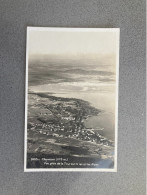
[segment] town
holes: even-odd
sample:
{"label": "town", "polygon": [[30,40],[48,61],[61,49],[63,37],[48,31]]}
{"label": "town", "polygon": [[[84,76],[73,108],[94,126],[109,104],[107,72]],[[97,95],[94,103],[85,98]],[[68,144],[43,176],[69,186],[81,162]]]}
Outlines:
{"label": "town", "polygon": [[[93,107],[87,102],[82,100],[71,98],[66,98],[56,97],[48,95],[44,95],[40,93],[37,94],[31,94],[31,98],[29,103],[28,122],[28,132],[30,131],[34,131],[40,134],[55,138],[60,137],[61,137],[80,140],[89,142],[97,144],[102,144],[111,146],[113,145],[112,141],[111,141],[100,135],[96,129],[90,128],[86,128],[84,122],[85,120],[94,115],[98,115],[101,111]],[[35,102],[36,103],[31,105],[31,101]]]}

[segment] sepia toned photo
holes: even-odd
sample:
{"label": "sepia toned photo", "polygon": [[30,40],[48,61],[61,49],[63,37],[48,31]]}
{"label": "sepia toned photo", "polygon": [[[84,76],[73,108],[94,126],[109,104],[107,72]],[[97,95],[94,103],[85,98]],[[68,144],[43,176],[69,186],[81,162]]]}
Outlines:
{"label": "sepia toned photo", "polygon": [[95,28],[59,28],[27,27],[26,70],[26,86],[25,109],[25,139],[24,162],[24,171],[108,171],[117,172],[117,139],[118,129],[117,125],[118,115],[118,86],[119,52],[119,29]]}

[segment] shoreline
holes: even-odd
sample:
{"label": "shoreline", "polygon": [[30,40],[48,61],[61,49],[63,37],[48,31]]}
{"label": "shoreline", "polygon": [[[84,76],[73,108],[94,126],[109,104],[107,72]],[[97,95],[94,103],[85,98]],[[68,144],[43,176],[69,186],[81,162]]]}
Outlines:
{"label": "shoreline", "polygon": [[[114,143],[90,128],[85,128],[84,121],[91,116],[97,116],[100,112],[100,110],[91,106],[89,102],[79,99],[73,98],[69,98],[57,97],[43,93],[29,93],[28,124],[28,135],[27,139],[28,143],[27,154],[33,156],[42,154],[44,156],[48,155],[55,156],[55,155],[60,156],[62,152],[62,156],[69,156],[73,158],[79,159],[84,158],[92,159],[94,158],[102,160],[114,159],[112,154],[114,150]],[[27,161],[30,162],[30,159]]]}

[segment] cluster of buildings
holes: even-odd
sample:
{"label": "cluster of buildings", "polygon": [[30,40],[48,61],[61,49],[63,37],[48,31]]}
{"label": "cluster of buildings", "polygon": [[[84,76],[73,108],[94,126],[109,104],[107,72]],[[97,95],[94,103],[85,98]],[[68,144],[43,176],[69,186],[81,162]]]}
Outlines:
{"label": "cluster of buildings", "polygon": [[[41,134],[48,135],[55,137],[73,138],[78,140],[87,141],[95,143],[102,143],[108,145],[112,144],[108,140],[97,133],[98,132],[93,129],[87,128],[85,128],[84,121],[88,116],[89,118],[89,113],[88,108],[84,107],[79,107],[82,105],[78,105],[76,101],[66,102],[62,102],[54,101],[53,104],[45,105],[46,106],[41,106],[40,113],[38,117],[38,121],[34,122],[29,122],[28,126],[28,130],[31,130],[36,131]],[[45,122],[42,122],[42,118],[46,118]]]}

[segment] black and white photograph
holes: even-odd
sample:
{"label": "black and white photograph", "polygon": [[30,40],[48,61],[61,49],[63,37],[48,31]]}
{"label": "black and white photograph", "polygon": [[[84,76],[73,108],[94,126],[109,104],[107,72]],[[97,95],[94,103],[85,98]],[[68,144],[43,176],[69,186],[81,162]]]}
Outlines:
{"label": "black and white photograph", "polygon": [[25,134],[24,163],[24,171],[28,172],[35,171],[94,171],[117,172],[117,158],[118,116],[119,60],[119,28],[69,28],[27,27],[27,33],[26,56],[26,81],[25,114]]}

